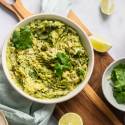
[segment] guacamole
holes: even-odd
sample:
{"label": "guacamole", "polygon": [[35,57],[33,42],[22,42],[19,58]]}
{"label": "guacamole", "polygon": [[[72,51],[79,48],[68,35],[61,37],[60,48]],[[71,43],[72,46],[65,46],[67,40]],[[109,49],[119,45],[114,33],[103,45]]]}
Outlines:
{"label": "guacamole", "polygon": [[37,19],[20,28],[18,28],[14,31],[10,40],[7,47],[7,63],[8,67],[11,77],[15,82],[15,84],[19,87],[26,93],[36,98],[47,99],[57,98],[66,95],[78,86],[85,77],[87,73],[88,65],[88,56],[87,52],[84,47],[77,32],[72,28],[64,23],[57,20],[45,20]]}

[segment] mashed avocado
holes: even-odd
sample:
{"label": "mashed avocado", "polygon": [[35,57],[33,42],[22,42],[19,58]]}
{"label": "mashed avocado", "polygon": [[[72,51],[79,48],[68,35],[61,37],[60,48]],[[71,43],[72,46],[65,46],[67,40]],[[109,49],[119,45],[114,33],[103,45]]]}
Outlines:
{"label": "mashed avocado", "polygon": [[8,68],[10,72],[12,78],[19,87],[25,92],[34,97],[39,98],[48,98],[46,99],[56,98],[67,95],[71,91],[76,88],[85,77],[87,72],[88,64],[88,57],[87,53],[80,40],[79,36],[75,30],[69,26],[59,21],[43,20],[38,19],[31,22],[25,26],[17,29],[14,32],[11,39],[8,43],[7,52],[7,60]]}

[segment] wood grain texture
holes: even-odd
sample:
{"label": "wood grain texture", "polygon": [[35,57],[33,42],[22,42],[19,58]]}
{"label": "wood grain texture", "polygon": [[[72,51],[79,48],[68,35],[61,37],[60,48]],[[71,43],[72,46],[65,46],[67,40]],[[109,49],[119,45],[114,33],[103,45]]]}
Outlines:
{"label": "wood grain texture", "polygon": [[23,16],[22,18],[18,13],[13,7],[12,5],[7,3],[6,0],[0,0],[0,4],[4,6],[5,8],[9,10],[14,14],[16,15],[16,16],[19,20],[23,20]]}
{"label": "wood grain texture", "polygon": [[85,32],[89,37],[90,35],[91,37],[92,33],[86,26],[83,21],[80,20],[72,10],[70,10],[67,16],[67,17],[80,26]]}
{"label": "wood grain texture", "polygon": [[6,8],[16,15],[19,20],[19,21],[23,20],[23,19],[28,17],[32,15],[34,15],[28,11],[23,5],[21,1],[22,0],[14,0],[16,1],[12,4],[10,4],[6,1],[8,0],[0,0],[0,4],[1,4]]}
{"label": "wood grain texture", "polygon": [[15,0],[17,1],[13,4],[12,5],[13,7],[16,11],[23,19],[33,15],[33,14],[28,11],[23,5],[21,1],[22,0]]}

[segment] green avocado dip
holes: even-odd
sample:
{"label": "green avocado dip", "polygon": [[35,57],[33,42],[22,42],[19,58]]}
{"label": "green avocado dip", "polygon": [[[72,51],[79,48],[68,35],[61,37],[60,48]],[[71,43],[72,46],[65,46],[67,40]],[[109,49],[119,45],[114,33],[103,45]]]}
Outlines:
{"label": "green avocado dip", "polygon": [[17,86],[21,88],[24,92],[35,98],[48,99],[56,98],[67,95],[71,91],[76,88],[85,77],[87,73],[88,65],[88,56],[86,51],[82,44],[79,36],[75,30],[69,26],[59,21],[55,20],[43,20],[37,19],[20,28],[17,28],[12,35],[11,39],[8,43],[7,50],[7,63],[8,67],[11,77],[15,82]]}
{"label": "green avocado dip", "polygon": [[111,75],[112,84],[113,90],[113,95],[118,103],[121,104],[125,104],[125,64],[118,64],[117,66],[113,68]]}

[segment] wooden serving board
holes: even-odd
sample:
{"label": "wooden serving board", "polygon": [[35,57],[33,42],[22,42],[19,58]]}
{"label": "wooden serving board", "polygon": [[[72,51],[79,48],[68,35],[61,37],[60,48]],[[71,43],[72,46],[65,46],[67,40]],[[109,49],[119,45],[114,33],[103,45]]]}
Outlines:
{"label": "wooden serving board", "polygon": [[[105,99],[102,93],[101,86],[101,81],[103,73],[106,68],[113,60],[111,56],[108,53],[102,54],[95,52],[94,51],[95,61],[94,70],[88,85],[84,88],[84,90],[75,97],[70,100],[56,105],[56,107],[54,113],[55,117],[58,119],[64,114],[68,112],[74,112],[79,114],[82,118],[84,122],[84,125],[125,125],[125,123],[124,119],[125,115],[124,113],[117,110],[110,105]],[[3,0],[0,0],[0,3],[15,14],[18,18],[20,20],[32,15],[29,11],[26,10],[21,2],[21,0],[16,0],[16,2],[15,3],[10,5],[5,2],[7,1]],[[68,15],[68,19],[69,18],[80,26],[86,33],[89,36],[93,35],[84,24],[76,15],[73,11],[70,11]]]}

